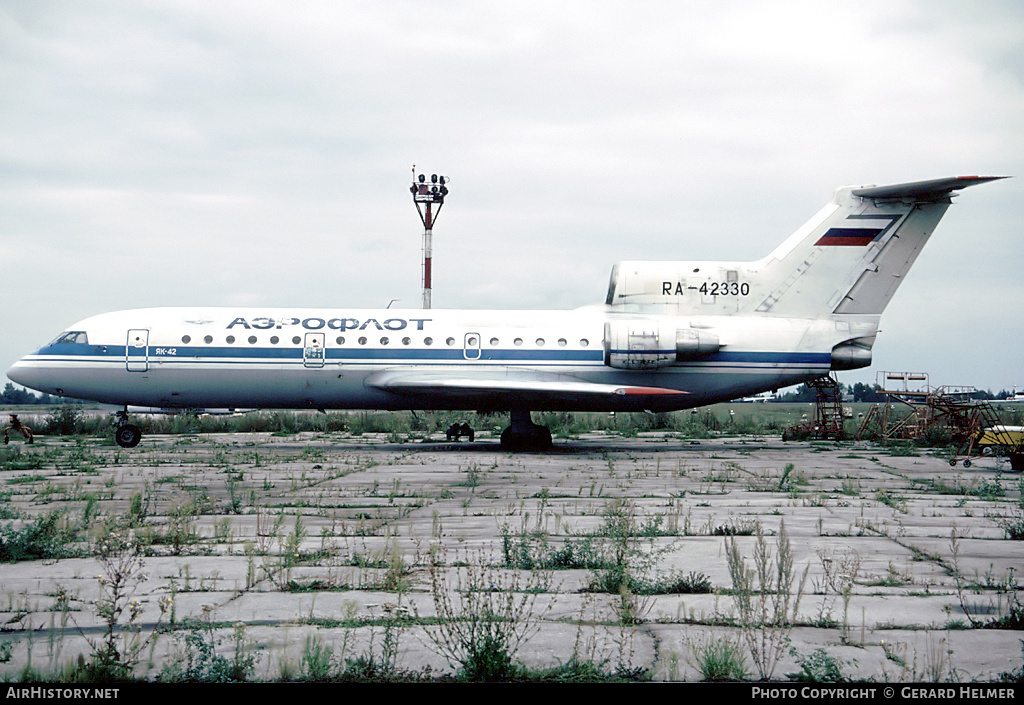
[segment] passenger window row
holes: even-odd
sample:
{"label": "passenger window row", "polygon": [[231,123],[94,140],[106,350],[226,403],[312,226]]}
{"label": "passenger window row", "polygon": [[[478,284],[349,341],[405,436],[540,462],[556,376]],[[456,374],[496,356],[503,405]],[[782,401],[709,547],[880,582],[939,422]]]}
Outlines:
{"label": "passenger window row", "polygon": [[[302,336],[292,336],[291,345],[302,345]],[[259,341],[257,336],[251,335],[245,340],[251,345],[256,345]],[[281,342],[279,336],[274,335],[269,338],[269,343],[276,346]],[[213,335],[205,335],[202,343],[209,345],[214,343]],[[338,346],[345,345],[347,339],[343,336],[339,336],[334,340]],[[225,339],[226,344],[235,344],[237,341],[235,336],[229,334]],[[547,344],[545,338],[537,338],[534,343],[538,347],[543,347]],[[355,341],[361,346],[367,345],[369,341],[367,337],[360,337]],[[488,341],[492,347],[498,347],[501,339],[493,337]],[[567,347],[568,341],[564,338],[559,338],[555,343],[560,347]],[[446,346],[453,347],[456,343],[456,338],[448,337],[445,341]],[[380,345],[388,345],[392,342],[389,337],[385,336],[379,339]],[[182,344],[189,344],[193,341],[190,335],[184,335],[181,339]],[[425,345],[430,346],[434,344],[433,338],[428,336],[422,340]],[[402,345],[407,346],[412,344],[412,339],[404,336],[401,340]],[[518,337],[513,340],[513,344],[518,347],[524,345],[524,340]],[[584,348],[589,346],[589,340],[584,338],[579,340],[579,346]],[[470,339],[468,342],[471,347],[476,345],[476,339]]]}

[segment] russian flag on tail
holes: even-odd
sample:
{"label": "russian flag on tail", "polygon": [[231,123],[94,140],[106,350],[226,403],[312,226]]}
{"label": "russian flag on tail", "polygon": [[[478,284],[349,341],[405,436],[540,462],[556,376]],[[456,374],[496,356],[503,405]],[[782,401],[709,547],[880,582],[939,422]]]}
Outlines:
{"label": "russian flag on tail", "polygon": [[883,232],[885,228],[831,228],[814,243],[817,246],[865,246],[871,243],[879,234]]}

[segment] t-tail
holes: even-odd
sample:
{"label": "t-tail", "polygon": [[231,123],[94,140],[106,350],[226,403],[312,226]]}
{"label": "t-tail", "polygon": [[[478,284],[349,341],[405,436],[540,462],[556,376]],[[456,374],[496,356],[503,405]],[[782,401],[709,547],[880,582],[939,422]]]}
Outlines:
{"label": "t-tail", "polygon": [[957,190],[1005,177],[964,176],[879,187],[845,187],[836,190],[833,200],[764,259],[751,262],[700,262],[696,261],[620,262],[613,270],[607,301],[612,310],[633,314],[658,315],[689,319],[695,329],[710,327],[708,316],[731,316],[831,320],[837,329],[850,331],[848,337],[837,342],[833,351],[833,369],[851,369],[868,365],[879,318],[945,212]]}
{"label": "t-tail", "polygon": [[759,264],[767,281],[772,281],[772,289],[756,304],[755,311],[791,316],[810,316],[826,314],[855,314],[878,315],[882,313],[949,206],[954,191],[1001,177],[957,177],[884,187],[838,188],[831,204]]}

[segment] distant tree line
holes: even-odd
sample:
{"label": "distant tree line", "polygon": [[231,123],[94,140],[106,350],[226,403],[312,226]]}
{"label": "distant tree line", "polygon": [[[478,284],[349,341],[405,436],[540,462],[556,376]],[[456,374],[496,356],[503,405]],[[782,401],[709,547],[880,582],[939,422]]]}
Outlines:
{"label": "distant tree line", "polygon": [[[888,397],[881,392],[882,387],[876,384],[872,385],[859,382],[853,385],[846,385],[844,392],[844,397],[848,397],[854,402],[878,403],[887,401]],[[801,384],[793,390],[778,394],[773,400],[777,402],[812,402],[816,400],[817,391],[806,384]],[[990,390],[977,390],[969,396],[977,400],[990,400],[995,401],[1007,399],[1013,396],[1013,392],[1005,390],[995,393]]]}
{"label": "distant tree line", "polygon": [[5,405],[37,405],[60,404],[67,403],[67,400],[44,393],[37,395],[24,389],[16,388],[12,383],[8,382],[0,395],[0,404]]}
{"label": "distant tree line", "polygon": [[[884,402],[888,398],[880,391],[882,387],[858,382],[853,385],[846,385],[843,391],[844,397],[852,398],[853,402]],[[806,384],[801,384],[793,390],[778,394],[774,400],[780,402],[812,402],[816,400],[817,391]]]}

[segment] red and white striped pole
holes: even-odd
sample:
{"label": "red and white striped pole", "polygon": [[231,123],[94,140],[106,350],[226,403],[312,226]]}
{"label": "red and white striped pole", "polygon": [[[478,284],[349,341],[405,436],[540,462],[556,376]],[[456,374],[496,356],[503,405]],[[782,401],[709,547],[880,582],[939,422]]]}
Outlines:
{"label": "red and white striped pole", "polygon": [[423,249],[422,296],[422,309],[431,309],[432,282],[431,277],[432,251],[432,202],[427,202],[425,208],[424,220]]}
{"label": "red and white striped pole", "polygon": [[[447,184],[449,180],[446,176],[431,175],[429,182],[424,174],[417,175],[413,165],[413,183],[411,189],[414,201],[424,226],[423,242],[422,293],[422,309],[431,309],[432,301],[432,228],[443,204],[448,191]],[[432,207],[436,202],[437,210],[433,211]]]}

